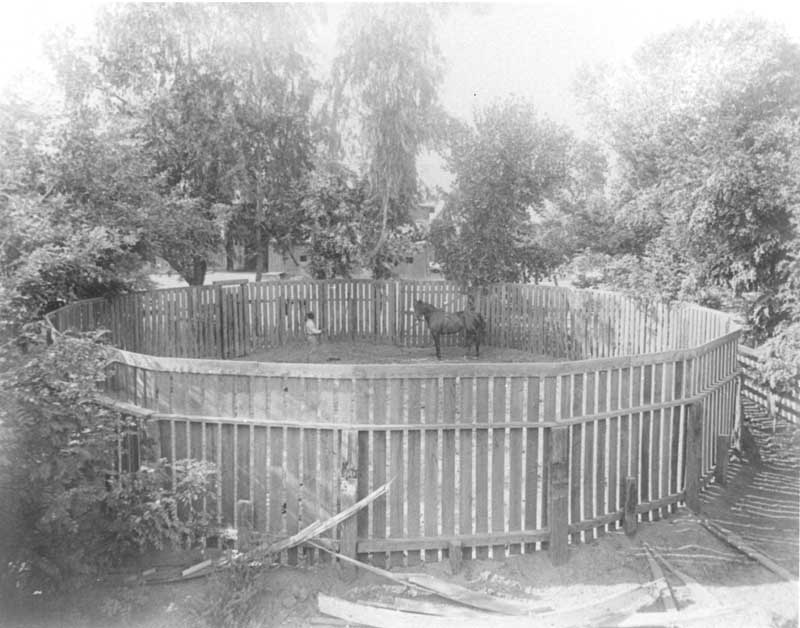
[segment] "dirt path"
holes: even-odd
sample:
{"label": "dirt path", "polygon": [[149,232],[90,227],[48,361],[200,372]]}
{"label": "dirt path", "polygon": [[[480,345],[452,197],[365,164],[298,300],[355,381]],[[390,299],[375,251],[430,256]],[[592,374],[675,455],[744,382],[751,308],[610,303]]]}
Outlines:
{"label": "dirt path", "polygon": [[774,433],[771,420],[762,408],[750,402],[744,402],[749,427],[760,452],[761,463],[736,461],[731,462],[725,486],[711,484],[703,494],[703,513],[731,531],[736,533],[758,550],[764,553],[794,574],[798,575],[800,555],[800,456],[797,445],[798,428],[779,422]]}

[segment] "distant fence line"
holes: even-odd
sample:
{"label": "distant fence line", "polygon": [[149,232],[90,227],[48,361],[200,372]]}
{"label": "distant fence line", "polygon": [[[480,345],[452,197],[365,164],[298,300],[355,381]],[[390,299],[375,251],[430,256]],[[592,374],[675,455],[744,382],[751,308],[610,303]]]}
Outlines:
{"label": "distant fence line", "polygon": [[656,303],[611,293],[544,286],[499,284],[466,296],[455,283],[442,282],[335,280],[315,281],[226,282],[211,286],[166,289],[81,301],[50,314],[56,328],[96,329],[103,326],[111,331],[114,345],[122,349],[157,356],[230,359],[302,338],[306,312],[315,311],[317,323],[331,340],[359,340],[387,342],[407,346],[421,346],[430,342],[427,330],[413,315],[414,300],[421,299],[450,311],[465,309],[471,297],[475,309],[483,314],[488,324],[487,343],[500,347],[511,347],[561,359],[580,359],[622,356],[693,347],[734,329],[728,316],[694,305]]}
{"label": "distant fence line", "polygon": [[[738,383],[738,330],[727,315],[695,306],[646,303],[620,295],[538,286],[497,285],[473,295],[474,306],[486,316],[490,345],[522,349],[568,361],[531,363],[429,362],[410,364],[293,364],[228,361],[209,358],[239,356],[301,337],[305,311],[313,310],[331,338],[417,346],[431,342],[423,326],[416,324],[410,311],[417,297],[454,311],[466,307],[466,298],[453,283],[334,281],[243,284],[159,291],[76,303],[50,316],[57,329],[108,327],[117,346],[107,392],[126,413],[143,417],[160,455],[172,460],[188,457],[217,463],[213,496],[203,506],[223,525],[250,525],[266,537],[288,536],[317,519],[332,515],[393,477],[389,492],[329,535],[347,553],[381,564],[409,564],[445,557],[454,543],[461,544],[467,557],[497,557],[549,547],[552,555],[562,555],[567,541],[590,540],[620,525],[627,509],[644,519],[661,518],[705,482],[721,454],[718,435],[732,433]],[[284,561],[296,563],[299,550],[316,561],[315,548],[286,551]],[[243,523],[239,502],[252,504],[252,518]]]}
{"label": "distant fence line", "polygon": [[771,416],[779,418],[795,425],[800,424],[800,393],[796,392],[794,394],[782,392],[777,392],[764,385],[749,374],[758,369],[759,357],[758,351],[741,344],[739,348],[739,363],[742,370],[742,395],[767,409]]}

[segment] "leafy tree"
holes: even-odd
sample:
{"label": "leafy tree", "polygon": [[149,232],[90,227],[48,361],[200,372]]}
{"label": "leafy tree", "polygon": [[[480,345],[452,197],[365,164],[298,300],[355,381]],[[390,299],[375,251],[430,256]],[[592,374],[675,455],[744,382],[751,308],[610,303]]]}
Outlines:
{"label": "leafy tree", "polygon": [[[358,5],[351,9],[343,20],[344,27],[340,37],[340,53],[333,64],[333,95],[330,115],[340,130],[340,139],[353,119],[358,120],[360,142],[365,155],[358,155],[367,165],[368,201],[379,208],[379,229],[369,236],[365,262],[380,276],[386,273],[386,246],[392,232],[401,225],[410,223],[408,210],[418,199],[416,160],[422,147],[435,141],[437,129],[444,117],[437,104],[437,91],[443,77],[441,55],[435,40],[433,10],[417,5]],[[341,140],[334,145],[340,150],[343,145]]]}
{"label": "leafy tree", "polygon": [[[136,430],[135,424],[97,401],[97,391],[105,380],[108,365],[101,332],[80,336],[66,336],[53,343],[33,343],[24,357],[11,345],[0,346],[0,438],[3,444],[0,460],[0,583],[9,587],[0,593],[29,592],[35,588],[73,586],[103,570],[145,550],[193,542],[198,535],[210,529],[208,520],[191,506],[206,493],[211,466],[180,461],[170,467],[159,461],[150,467],[131,472],[116,467],[118,437],[127,430]],[[171,472],[175,474],[176,490],[167,488]]]}
{"label": "leafy tree", "polygon": [[[300,51],[304,10],[288,5],[128,5],[108,8],[103,19],[103,37],[98,54],[102,91],[111,95],[118,114],[128,116],[136,125],[135,137],[141,139],[154,160],[154,173],[162,180],[162,206],[154,214],[155,241],[173,243],[168,214],[177,207],[197,209],[196,227],[183,232],[198,239],[186,241],[186,246],[196,248],[191,256],[181,252],[180,273],[191,283],[202,283],[207,259],[221,241],[210,238],[221,206],[230,206],[229,221],[252,220],[258,272],[263,270],[264,241],[270,236],[283,244],[291,215],[285,211],[296,199],[295,190],[309,168],[311,151],[310,106],[314,88],[309,71],[309,59]],[[192,273],[185,270],[187,259],[193,264]],[[168,261],[171,248],[161,247]]]}
{"label": "leafy tree", "polygon": [[568,157],[573,139],[567,130],[548,121],[538,119],[532,105],[520,100],[511,99],[490,106],[477,114],[474,128],[465,129],[452,146],[448,167],[455,175],[454,189],[448,197],[442,215],[431,227],[431,239],[445,275],[467,286],[483,285],[488,283],[522,281],[549,273],[553,268],[565,260],[544,236],[548,230],[554,231],[553,218],[547,208],[566,181]]}
{"label": "leafy tree", "polygon": [[[365,242],[375,242],[380,223],[380,209],[375,202],[370,201],[367,181],[341,164],[333,163],[319,164],[311,177],[300,208],[303,224],[297,239],[307,243],[310,255],[310,271],[315,278],[348,277],[365,267]],[[374,276],[384,278],[390,276],[394,267],[406,258],[419,250],[426,235],[417,225],[407,224],[393,229],[388,235],[380,253],[371,260]]]}
{"label": "leafy tree", "polygon": [[717,305],[751,293],[759,303],[763,295],[773,293],[785,278],[780,265],[786,256],[792,235],[791,208],[800,198],[800,186],[791,164],[800,144],[800,47],[775,28],[755,19],[701,24],[676,30],[649,42],[637,52],[631,65],[620,72],[585,76],[581,91],[596,128],[613,152],[618,176],[612,184],[612,202],[619,217],[641,237],[638,250],[620,251],[637,254],[656,282],[672,277],[664,292]]}
{"label": "leafy tree", "polygon": [[231,47],[231,66],[235,71],[237,87],[234,114],[236,133],[234,141],[239,159],[235,173],[235,178],[253,214],[254,223],[257,280],[264,269],[264,242],[269,236],[280,251],[290,251],[301,217],[297,209],[307,173],[311,170],[313,149],[311,106],[316,87],[310,72],[310,60],[304,49],[306,42],[303,34],[311,16],[299,7],[287,5],[248,5],[233,11],[233,33],[236,45]]}
{"label": "leafy tree", "polygon": [[0,256],[3,321],[14,321],[14,327],[68,301],[104,295],[126,290],[143,282],[138,270],[147,253],[141,239],[142,225],[138,204],[142,198],[128,182],[140,176],[125,158],[131,154],[113,149],[113,143],[101,141],[92,125],[78,126],[76,117],[67,117],[67,125],[56,123],[54,115],[42,114],[30,105],[27,115],[20,115],[21,103],[10,96],[0,107],[6,115],[0,131],[0,222]]}
{"label": "leafy tree", "polygon": [[305,235],[309,245],[310,269],[313,277],[321,279],[337,277],[349,277],[356,268],[361,258],[361,228],[366,191],[363,181],[356,174],[341,166],[330,164],[315,171],[311,178],[308,191],[303,203],[303,209],[308,225]]}

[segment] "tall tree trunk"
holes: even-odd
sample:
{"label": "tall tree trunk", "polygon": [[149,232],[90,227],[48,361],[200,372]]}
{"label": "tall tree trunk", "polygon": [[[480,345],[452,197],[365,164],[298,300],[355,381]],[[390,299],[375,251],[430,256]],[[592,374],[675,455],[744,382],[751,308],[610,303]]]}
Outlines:
{"label": "tall tree trunk", "polygon": [[374,267],[374,261],[385,244],[387,237],[388,214],[390,202],[388,190],[384,190],[382,196],[382,218],[381,229],[378,240],[375,246],[368,256],[368,262],[370,267]]}
{"label": "tall tree trunk", "polygon": [[207,263],[205,259],[198,257],[193,258],[191,277],[184,277],[191,286],[202,286],[204,283],[207,270]]}
{"label": "tall tree trunk", "polygon": [[256,182],[256,205],[255,228],[256,226],[255,241],[256,252],[255,261],[255,272],[256,270],[255,282],[261,282],[264,269],[264,258],[263,233],[263,202],[260,181]]}
{"label": "tall tree trunk", "polygon": [[225,241],[226,263],[226,270],[229,272],[234,270],[234,259],[235,251],[233,239],[230,233],[230,228],[226,228]]}

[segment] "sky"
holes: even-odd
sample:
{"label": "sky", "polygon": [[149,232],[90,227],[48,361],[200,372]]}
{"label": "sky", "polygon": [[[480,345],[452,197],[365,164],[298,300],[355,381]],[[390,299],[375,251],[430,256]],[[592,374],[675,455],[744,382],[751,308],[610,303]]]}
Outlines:
{"label": "sky", "polygon": [[[800,0],[652,0],[633,2],[593,1],[464,4],[450,4],[439,30],[439,41],[447,63],[445,80],[439,97],[451,114],[470,120],[473,111],[509,94],[515,94],[531,101],[542,115],[581,131],[581,120],[570,91],[575,72],[583,65],[596,63],[621,64],[647,39],[680,26],[738,15],[757,15],[783,26],[791,37],[800,42]],[[90,35],[93,14],[102,3],[85,1],[41,2],[17,1],[3,3],[0,9],[0,89],[10,82],[25,85],[29,92],[39,88],[43,57],[40,51],[42,37],[53,27],[72,25],[78,37]],[[342,5],[327,4],[331,20],[314,36],[324,54],[332,54],[335,42],[335,30]],[[423,178],[430,184],[447,183],[435,156],[425,155],[420,164]]]}

